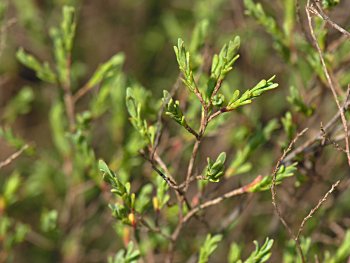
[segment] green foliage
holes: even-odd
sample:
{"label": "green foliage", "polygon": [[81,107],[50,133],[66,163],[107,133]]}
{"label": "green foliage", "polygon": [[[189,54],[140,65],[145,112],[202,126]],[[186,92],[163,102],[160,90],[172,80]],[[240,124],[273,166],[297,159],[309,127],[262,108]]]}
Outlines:
{"label": "green foliage", "polygon": [[13,173],[3,186],[2,193],[2,197],[1,197],[4,203],[5,201],[5,205],[11,205],[11,204],[16,202],[17,198],[17,192],[20,186],[21,180],[20,176],[17,172]]}
{"label": "green foliage", "polygon": [[183,39],[178,39],[178,43],[177,46],[174,46],[174,50],[176,55],[177,63],[178,61],[179,68],[183,76],[183,81],[187,88],[193,93],[194,93],[196,89],[198,89],[194,79],[193,72],[191,66],[190,56],[190,52],[186,50]]}
{"label": "green foliage", "polygon": [[61,85],[68,86],[70,82],[70,68],[71,51],[73,43],[73,39],[75,34],[76,25],[74,20],[75,12],[74,8],[69,6],[63,6],[62,16],[63,18],[59,28],[51,27],[50,34],[53,41],[54,49],[54,54],[56,65],[56,69],[58,73],[58,78]]}
{"label": "green foliage", "polygon": [[[285,250],[283,256],[283,262],[290,263],[301,263],[302,261],[300,257],[299,258],[295,247],[295,241],[290,239],[285,247]],[[307,259],[307,257],[310,251],[311,245],[311,238],[307,238],[301,237],[300,240],[300,245],[304,255]]]}
{"label": "green foliage", "polygon": [[[296,165],[297,167],[297,163],[294,163],[288,166],[281,165],[278,170],[276,174],[276,182],[275,180],[276,185],[280,184],[284,179],[289,177],[294,176],[295,171],[297,170]],[[246,191],[251,192],[257,192],[269,190],[272,184],[273,178],[272,174],[268,176],[262,177],[259,180]]]}
{"label": "green foliage", "polygon": [[232,70],[234,62],[240,57],[237,53],[237,52],[240,46],[240,37],[236,36],[226,44],[223,46],[219,54],[215,54],[213,58],[211,70],[211,77],[215,79],[217,81],[219,81],[224,79],[228,72]]}
{"label": "green foliage", "polygon": [[274,76],[267,80],[262,80],[256,85],[252,88],[246,91],[240,96],[239,97],[240,93],[239,90],[235,90],[232,97],[231,98],[226,107],[227,110],[233,110],[241,106],[251,103],[253,99],[261,95],[266,91],[274,89],[278,87],[278,84],[273,82],[275,76]]}
{"label": "green foliage", "polygon": [[301,112],[302,113],[306,116],[308,117],[312,115],[314,111],[314,108],[307,106],[304,102],[298,90],[293,86],[291,86],[290,89],[290,96],[287,97],[287,101],[294,107],[297,112]]}
{"label": "green foliage", "polygon": [[8,251],[17,244],[23,242],[25,238],[29,231],[29,227],[26,225],[21,223],[17,223],[13,220],[10,218],[6,216],[2,216],[1,218],[0,216],[0,240],[2,240],[2,251]]}
{"label": "green foliage", "polygon": [[134,248],[134,246],[133,242],[129,242],[129,243],[126,250],[123,250],[123,249],[117,252],[117,254],[113,257],[109,257],[108,259],[108,263],[136,263],[140,257],[140,251]]}
{"label": "green foliage", "polygon": [[154,126],[148,126],[147,122],[141,118],[141,103],[138,101],[136,99],[133,92],[134,91],[131,87],[127,89],[126,100],[126,105],[130,116],[130,120],[135,129],[139,132],[142,137],[147,143],[152,145],[154,142],[155,137],[155,133],[156,131]]}
{"label": "green foliage", "polygon": [[21,138],[19,136],[15,135],[12,129],[8,127],[4,126],[5,127],[0,127],[0,138],[1,138],[5,141],[11,146],[17,149],[19,149],[25,145],[25,141]]}
{"label": "green foliage", "polygon": [[101,81],[111,77],[114,76],[116,71],[120,71],[121,68],[124,62],[125,58],[124,54],[120,53],[119,53],[110,58],[109,60],[98,67],[90,79],[87,85],[88,87],[92,87],[100,83]]}
{"label": "green foliage", "polygon": [[209,258],[215,250],[217,248],[218,244],[222,239],[222,235],[216,235],[212,237],[210,234],[208,234],[205,240],[203,245],[201,246],[200,251],[198,262],[199,263],[205,263],[209,261]]}
{"label": "green foliage", "polygon": [[334,7],[340,3],[340,0],[323,0],[321,1],[322,3],[323,8],[328,9]]}
{"label": "green foliage", "polygon": [[57,227],[58,214],[57,210],[52,210],[48,211],[46,210],[41,214],[40,223],[41,229],[45,232],[49,232],[55,230]]}
{"label": "green foliage", "polygon": [[248,263],[260,263],[267,262],[271,255],[271,251],[273,244],[274,241],[272,239],[266,238],[266,239],[263,245],[259,248],[259,245],[257,241],[254,241],[255,247],[256,247],[254,252],[243,262]]}
{"label": "green foliage", "polygon": [[274,240],[267,238],[266,239],[264,243],[260,248],[257,241],[254,241],[255,247],[255,249],[246,260],[242,261],[241,256],[241,250],[240,246],[235,243],[232,243],[230,247],[230,251],[228,257],[228,262],[231,263],[263,263],[268,261],[271,256],[272,252],[271,251],[273,244]]}
{"label": "green foliage", "polygon": [[179,102],[178,100],[174,101],[170,96],[169,92],[164,90],[163,93],[163,103],[165,104],[166,108],[165,114],[167,115],[174,120],[179,124],[182,126],[187,126],[187,124],[184,116],[180,108]]}
{"label": "green foliage", "polygon": [[290,112],[286,112],[285,116],[284,117],[283,116],[281,120],[284,130],[287,135],[289,141],[291,141],[295,135],[296,133],[296,129],[297,129],[294,123],[293,124],[292,115]]}
{"label": "green foliage", "polygon": [[10,123],[14,122],[19,115],[23,115],[28,113],[31,109],[31,103],[33,102],[34,98],[34,94],[33,90],[29,87],[25,85],[16,95],[6,106],[3,115],[5,122]]}
{"label": "green foliage", "polygon": [[326,250],[324,262],[335,263],[340,263],[346,261],[350,255],[350,232],[348,229],[345,234],[344,238],[340,246],[338,246],[335,254],[331,256],[331,254],[327,251]]}
{"label": "green foliage", "polygon": [[168,193],[167,192],[169,188],[169,186],[161,177],[157,176],[156,181],[156,195],[153,199],[153,206],[156,211],[157,211],[161,210],[168,201],[169,201],[170,197]]}
{"label": "green foliage", "polygon": [[29,68],[30,68],[36,72],[37,77],[46,82],[54,84],[56,83],[56,77],[53,71],[50,67],[48,63],[49,62],[40,63],[36,58],[29,54],[24,51],[21,47],[17,52],[17,59],[23,64]]}
{"label": "green foliage", "polygon": [[[330,94],[323,92],[326,81],[319,56],[298,25],[296,5],[293,0],[284,0],[276,7],[268,1],[264,5],[252,0],[245,0],[246,13],[255,19],[271,37],[259,33],[241,13],[223,0],[205,0],[194,3],[181,0],[174,5],[123,0],[118,5],[126,15],[133,9],[143,18],[130,22],[128,17],[116,14],[96,24],[93,16],[107,10],[116,3],[102,4],[91,12],[87,24],[85,14],[78,19],[82,22],[75,42],[77,14],[72,6],[63,6],[61,22],[49,31],[54,45],[49,49],[44,28],[55,24],[63,1],[54,1],[49,5],[38,5],[32,0],[14,0],[8,13],[8,3],[0,3],[1,49],[6,48],[1,70],[1,83],[9,89],[3,94],[14,97],[2,105],[0,137],[5,145],[3,159],[12,162],[1,170],[0,192],[0,261],[5,257],[9,262],[20,261],[23,256],[15,246],[24,241],[27,233],[32,231],[26,240],[26,261],[46,261],[59,253],[64,261],[87,261],[96,254],[112,263],[163,260],[184,262],[195,258],[197,252],[191,247],[199,233],[216,231],[225,235],[208,236],[202,242],[198,258],[199,262],[208,262],[219,242],[235,239],[230,248],[224,247],[216,261],[225,261],[220,256],[225,255],[229,262],[266,262],[270,259],[273,242],[268,237],[262,247],[255,241],[255,251],[249,253],[247,243],[251,237],[259,239],[266,234],[271,203],[258,201],[269,199],[273,176],[255,176],[271,168],[281,152],[294,137],[298,126],[313,127],[317,120],[337,112],[332,103],[324,103],[319,109],[307,103],[320,99],[328,101]],[[338,158],[336,164],[327,161],[327,169],[323,169],[324,159],[331,160],[330,150],[317,139],[301,154],[280,166],[276,175],[276,186],[295,174],[305,177],[331,170],[338,178],[344,174],[343,158]],[[328,39],[329,28],[321,17],[312,17],[314,30],[342,102],[350,76],[346,68],[350,47],[349,42],[335,36]],[[347,230],[343,244],[322,254],[316,245],[312,246],[311,238],[301,238],[301,246],[307,260],[315,253],[325,262],[342,262],[349,257],[350,236]],[[275,77],[259,81],[256,76],[265,75],[271,65],[276,65],[282,86],[291,87],[288,97],[282,92],[264,99],[254,107],[243,107],[267,91],[276,89]],[[273,231],[278,244],[276,256],[283,254],[283,262],[301,262],[293,240],[284,246],[285,232]],[[165,43],[174,42],[181,35],[188,45],[180,38],[174,51],[184,85],[178,85],[170,53]],[[243,221],[237,217],[245,210],[246,196],[261,195],[254,204],[254,215]],[[18,67],[11,57],[18,44],[24,46],[17,51],[17,60],[35,73],[40,81]],[[7,44],[5,31],[13,30],[9,14],[17,21],[16,30],[29,32],[20,38],[15,34],[7,34]],[[128,59],[120,51],[93,70],[99,57],[123,48]],[[340,219],[346,208],[333,205],[331,220]],[[26,158],[8,155],[28,144],[36,146],[25,150]],[[233,71],[242,41],[244,62]],[[186,130],[172,129],[169,118],[161,118],[163,112]],[[301,180],[296,188],[294,184],[285,185],[294,193],[304,189]],[[340,1],[322,1],[323,8],[329,9]],[[136,76],[152,88],[152,92],[129,76]],[[213,161],[208,157],[206,166],[203,156],[211,156],[217,152],[222,152]],[[254,87],[244,90],[245,84],[258,81]],[[300,146],[312,139],[312,135],[301,139]],[[289,204],[299,213],[305,212],[302,207]],[[108,257],[111,246],[116,248],[117,254]],[[50,89],[40,89],[44,82],[50,84]],[[331,126],[329,136],[339,136]],[[67,1],[81,7],[80,0]],[[310,188],[320,182],[308,180]],[[238,221],[243,227],[231,231]],[[122,72],[125,60],[129,74]],[[237,203],[225,199],[238,196]],[[274,46],[279,52],[270,52],[269,46]],[[240,229],[250,229],[249,237]],[[35,56],[26,51],[29,47],[34,51]],[[187,29],[195,25],[192,35]],[[213,225],[212,215],[219,219]],[[301,169],[297,174],[296,159]],[[110,223],[110,211],[115,219]],[[319,174],[327,181],[327,174]],[[218,48],[215,43],[226,43]],[[163,100],[158,96],[163,89]],[[171,95],[165,89],[172,87]],[[49,58],[45,62],[37,58]],[[91,76],[84,74],[93,71]]]}
{"label": "green foliage", "polygon": [[248,161],[253,152],[260,146],[269,141],[273,132],[276,131],[279,126],[277,120],[274,119],[269,122],[262,128],[260,127],[255,130],[253,134],[249,139],[247,143],[245,143],[243,148],[238,150],[236,154],[228,168],[225,174],[226,177],[229,177],[248,172],[252,169],[252,164]]}
{"label": "green foliage", "polygon": [[229,253],[228,256],[228,263],[236,263],[243,262],[240,259],[241,253],[241,249],[238,244],[234,243],[232,243],[230,247]]}
{"label": "green foliage", "polygon": [[[252,0],[244,0],[244,4],[246,8],[246,13],[256,19],[274,39],[274,45],[278,51],[280,51],[285,57],[289,57],[289,52],[287,47],[286,47],[284,34],[273,17],[266,14],[261,4],[260,3],[256,3]],[[286,21],[285,27],[287,30],[291,25],[291,19],[289,14],[289,18]]]}
{"label": "green foliage", "polygon": [[217,158],[215,162],[207,158],[207,166],[205,170],[204,177],[210,181],[213,182],[219,182],[220,178],[224,175],[224,165],[226,158],[226,153],[224,152],[222,152]]}

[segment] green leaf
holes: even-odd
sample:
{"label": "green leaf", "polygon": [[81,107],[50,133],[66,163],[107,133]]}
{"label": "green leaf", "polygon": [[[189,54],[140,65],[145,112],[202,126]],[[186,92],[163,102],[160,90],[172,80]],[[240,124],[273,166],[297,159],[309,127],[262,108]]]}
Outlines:
{"label": "green leaf", "polygon": [[[156,207],[153,207],[157,210],[161,210],[168,201],[169,201],[170,197],[168,193],[169,185],[159,176],[157,176],[156,181],[156,196],[157,200]],[[153,205],[155,206],[155,202]]]}
{"label": "green leaf", "polygon": [[153,126],[148,126],[147,122],[141,118],[141,104],[140,102],[136,100],[135,96],[133,94],[133,89],[129,87],[128,89],[127,87],[126,102],[127,110],[128,110],[130,117],[130,121],[134,127],[139,133],[145,141],[146,141],[150,144],[153,145],[155,137],[156,131],[155,127]]}
{"label": "green leaf", "polygon": [[334,7],[340,3],[340,0],[322,0],[322,4],[323,8],[328,9],[332,8],[333,7]]}
{"label": "green leaf", "polygon": [[25,114],[29,112],[31,108],[31,103],[33,102],[34,98],[34,94],[33,90],[29,87],[25,86],[15,96],[6,106],[3,117],[6,121],[11,123],[16,120],[17,116],[20,115]]}
{"label": "green leaf", "polygon": [[313,107],[309,107],[306,103],[304,103],[303,99],[298,90],[298,89],[293,86],[291,86],[290,89],[290,94],[287,98],[287,100],[293,107],[297,112],[301,112],[302,113],[307,117],[311,116],[313,113],[315,109]]}
{"label": "green leaf", "polygon": [[275,76],[274,76],[267,80],[262,80],[252,88],[244,92],[240,98],[238,98],[239,94],[238,90],[235,91],[231,99],[226,107],[228,110],[232,110],[237,108],[238,107],[251,103],[253,99],[260,96],[261,95],[266,91],[274,89],[278,87],[278,84],[273,82]]}
{"label": "green leaf", "polygon": [[174,49],[179,68],[182,73],[183,77],[183,81],[185,85],[189,90],[189,91],[194,92],[197,88],[196,84],[194,80],[193,73],[192,68],[191,70],[190,54],[186,49],[184,45],[184,41],[183,40],[179,38],[178,41],[178,45],[173,47],[175,48]]}
{"label": "green leaf", "polygon": [[198,263],[204,263],[208,262],[210,255],[214,252],[218,245],[218,244],[222,239],[222,235],[216,235],[212,237],[210,236],[212,235],[208,234],[204,243],[201,247],[200,249],[200,253]]}
{"label": "green leaf", "polygon": [[213,182],[219,182],[220,178],[224,175],[224,165],[226,158],[226,153],[224,152],[222,152],[217,158],[215,162],[211,161],[210,158],[207,158],[207,162],[208,164],[205,171],[204,177],[210,181]]}
{"label": "green leaf", "polygon": [[195,53],[199,51],[201,49],[205,42],[205,38],[207,34],[209,23],[209,21],[205,19],[203,20],[201,20],[196,26],[193,31],[190,45],[189,49],[191,53]]}
{"label": "green leaf", "polygon": [[25,145],[25,141],[21,138],[19,136],[15,135],[12,129],[8,127],[4,126],[6,127],[0,127],[0,137],[10,145],[18,150],[24,146]]}
{"label": "green leaf", "polygon": [[256,247],[255,251],[250,255],[248,259],[243,262],[246,263],[262,263],[267,262],[267,261],[271,256],[271,250],[274,241],[272,239],[266,238],[265,242],[259,249],[259,245],[257,241],[254,241],[254,243]]}
{"label": "green leaf", "polygon": [[228,256],[228,263],[237,263],[241,262],[240,257],[241,253],[241,249],[236,243],[232,243],[230,247],[229,253]]}
{"label": "green leaf", "polygon": [[19,188],[21,183],[21,179],[19,174],[18,172],[14,172],[9,178],[4,185],[3,194],[3,196],[7,204],[11,204],[15,202],[17,200],[16,193]]}
{"label": "green leaf", "polygon": [[54,73],[47,62],[41,63],[33,56],[27,53],[22,49],[24,48],[20,48],[17,52],[16,55],[17,59],[24,65],[29,68],[35,71],[37,77],[42,80],[49,83],[55,84],[56,82],[56,77]]}
{"label": "green leaf", "polygon": [[140,252],[139,250],[134,248],[134,245],[132,241],[131,240],[128,244],[127,249],[125,250],[123,249],[118,251],[114,257],[109,257],[108,259],[108,263],[137,263],[139,258],[140,258]]}
{"label": "green leaf", "polygon": [[232,70],[234,62],[240,57],[237,53],[238,50],[240,45],[240,37],[236,36],[223,46],[219,54],[214,54],[211,70],[211,77],[215,79],[216,81],[223,80],[229,71]]}
{"label": "green leaf", "polygon": [[120,53],[118,53],[111,58],[106,62],[99,66],[92,76],[87,85],[90,87],[92,87],[96,85],[102,81],[106,78],[110,77],[120,70],[124,62],[125,58],[124,54]]}
{"label": "green leaf", "polygon": [[[289,177],[294,176],[294,174],[297,169],[297,164],[296,162],[288,166],[281,165],[276,175],[276,182],[275,180],[276,185],[280,184],[284,179]],[[248,189],[247,188],[247,192],[257,192],[269,190],[271,186],[273,178],[272,175],[271,175],[263,177],[260,181],[259,181]]]}
{"label": "green leaf", "polygon": [[276,21],[276,19],[266,14],[261,4],[260,3],[256,3],[252,0],[244,0],[244,4],[246,8],[246,13],[251,16],[255,18],[258,22],[260,24],[264,27],[267,32],[271,35],[274,40],[274,45],[277,50],[286,58],[289,58],[290,54],[289,48],[288,47],[285,42],[290,40],[285,36],[283,32],[279,27]]}
{"label": "green leaf", "polygon": [[151,195],[153,188],[151,184],[147,184],[143,186],[139,192],[135,205],[135,208],[137,212],[142,213],[149,207],[151,206],[150,199],[151,201]]}
{"label": "green leaf", "polygon": [[66,119],[64,115],[64,106],[59,102],[58,102],[52,106],[49,116],[49,117],[52,133],[54,143],[56,147],[62,155],[67,156],[69,153],[71,149],[67,134],[68,126]]}
{"label": "green leaf", "polygon": [[62,12],[63,19],[62,20],[61,25],[62,39],[64,44],[65,52],[70,53],[73,44],[73,40],[75,33],[76,26],[75,19],[75,11],[74,7],[70,6],[64,6]]}
{"label": "green leaf", "polygon": [[292,114],[290,112],[286,112],[285,116],[283,117],[282,117],[281,121],[283,125],[284,131],[286,132],[288,139],[288,141],[290,141],[294,138],[297,128],[295,124],[293,123]]}
{"label": "green leaf", "polygon": [[175,101],[171,98],[169,93],[165,90],[163,92],[163,103],[165,103],[166,109],[165,114],[167,115],[174,120],[179,124],[182,126],[186,126],[187,124],[184,116],[180,108],[178,99]]}

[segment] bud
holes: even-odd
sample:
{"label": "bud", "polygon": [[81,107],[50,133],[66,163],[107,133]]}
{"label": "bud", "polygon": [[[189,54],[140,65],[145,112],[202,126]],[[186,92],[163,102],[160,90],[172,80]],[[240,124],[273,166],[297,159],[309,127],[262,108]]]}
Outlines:
{"label": "bud", "polygon": [[128,216],[128,218],[132,226],[135,227],[136,225],[136,221],[134,213],[130,213]]}
{"label": "bud", "polygon": [[157,197],[153,197],[153,198],[152,200],[154,209],[157,213],[160,209],[159,206],[159,202]]}

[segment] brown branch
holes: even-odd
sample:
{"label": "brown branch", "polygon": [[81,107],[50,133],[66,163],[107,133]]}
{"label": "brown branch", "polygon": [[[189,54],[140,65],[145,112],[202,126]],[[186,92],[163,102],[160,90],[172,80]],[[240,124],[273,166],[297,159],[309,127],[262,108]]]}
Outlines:
{"label": "brown branch", "polygon": [[[288,154],[284,160],[284,162],[289,162],[293,160],[298,154],[309,151],[316,146],[314,146],[313,145],[318,141],[322,140],[322,131],[321,131],[308,140],[303,144],[292,151]],[[337,111],[337,112],[328,122],[324,127],[324,131],[327,133],[331,133],[331,128],[332,130],[337,120],[339,119],[340,115],[340,111]],[[348,87],[347,94],[346,98],[342,107],[342,111],[343,113],[349,108],[350,104],[349,98],[350,96],[350,84]],[[345,136],[341,137],[344,139]]]}
{"label": "brown branch", "polygon": [[318,0],[314,0],[313,3],[316,7],[316,8],[311,5],[310,7],[310,11],[317,15],[321,18],[331,26],[338,31],[348,38],[350,38],[350,32],[347,31],[347,30],[340,26],[329,18],[324,12]]}
{"label": "brown branch", "polygon": [[26,143],[25,145],[21,147],[21,149],[17,151],[10,156],[6,159],[4,161],[0,162],[0,169],[8,165],[14,160],[22,154],[29,146]]}
{"label": "brown branch", "polygon": [[78,90],[73,96],[73,99],[74,103],[75,103],[88,92],[94,87],[91,86],[87,84],[89,83],[86,83],[83,87]]}
{"label": "brown branch", "polygon": [[198,206],[193,208],[191,211],[189,211],[183,219],[182,224],[186,223],[189,219],[193,217],[199,211],[217,204],[222,202],[224,200],[230,198],[234,196],[240,195],[246,193],[247,193],[247,186],[243,186],[243,187],[238,188],[228,192],[224,194],[223,195],[208,201]]}
{"label": "brown branch", "polygon": [[212,94],[211,97],[210,102],[216,94],[217,94],[221,87],[223,80],[224,79],[219,79],[217,82]]}
{"label": "brown branch", "polygon": [[344,130],[345,136],[346,153],[348,161],[348,165],[350,166],[350,151],[349,144],[348,131],[347,122],[341,106],[339,102],[337,93],[335,89],[334,85],[329,73],[325,62],[323,56],[321,49],[319,45],[313,29],[312,23],[311,14],[315,12],[315,9],[311,3],[310,5],[310,0],[308,0],[306,8],[305,7],[308,20],[309,29],[313,40],[313,43],[319,55],[321,62],[324,74],[325,74],[329,87],[331,90],[335,101],[339,111]]}
{"label": "brown branch", "polygon": [[299,138],[301,136],[308,130],[306,129],[305,128],[302,132],[298,133],[294,139],[291,142],[288,147],[283,153],[283,154],[279,159],[273,171],[272,176],[271,192],[272,198],[272,203],[279,219],[287,230],[291,238],[295,240],[298,252],[303,263],[306,263],[305,258],[302,251],[301,246],[298,239],[296,239],[296,238],[288,224],[284,218],[280,209],[277,203],[276,194],[276,185],[277,173],[283,160],[286,156],[288,152],[290,152],[292,148],[296,142]]}
{"label": "brown branch", "polygon": [[321,206],[327,199],[328,197],[335,189],[338,185],[339,185],[340,181],[339,179],[337,182],[333,184],[330,190],[326,193],[322,199],[320,199],[318,203],[309,213],[303,220],[300,226],[297,234],[295,239],[296,241],[298,240],[303,229],[306,223]]}

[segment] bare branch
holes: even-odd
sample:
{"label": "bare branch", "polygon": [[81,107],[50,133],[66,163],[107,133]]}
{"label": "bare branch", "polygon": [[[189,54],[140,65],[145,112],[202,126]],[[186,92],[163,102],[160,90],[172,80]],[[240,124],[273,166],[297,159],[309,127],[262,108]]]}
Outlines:
{"label": "bare branch", "polygon": [[303,253],[298,239],[296,239],[291,229],[283,217],[282,212],[281,212],[277,203],[276,196],[276,188],[275,190],[276,183],[277,173],[283,160],[286,156],[288,152],[290,152],[292,148],[296,142],[299,138],[301,136],[308,130],[306,129],[305,128],[302,132],[298,133],[294,139],[291,142],[288,147],[284,152],[283,154],[277,162],[272,175],[273,177],[271,186],[272,202],[273,205],[275,209],[277,215],[280,220],[284,226],[287,230],[291,238],[295,240],[296,242],[297,249],[303,263],[306,262]]}
{"label": "bare branch", "polygon": [[340,181],[339,179],[337,182],[333,184],[330,190],[326,193],[322,199],[320,199],[318,203],[309,213],[303,220],[300,226],[297,234],[295,238],[296,242],[298,240],[303,229],[306,223],[321,206],[327,199],[328,197],[335,189],[338,185],[339,185]]}
{"label": "bare branch", "polygon": [[1,162],[0,163],[0,169],[8,165],[14,160],[22,154],[24,150],[25,151],[29,146],[26,143],[21,149],[14,153],[5,160]]}
{"label": "bare branch", "polygon": [[315,12],[315,8],[314,7],[310,2],[310,0],[308,0],[306,8],[306,10],[308,21],[309,28],[313,41],[313,43],[319,55],[319,57],[321,61],[322,67],[328,83],[339,111],[344,130],[345,136],[346,151],[348,162],[349,167],[350,165],[350,151],[349,144],[348,131],[347,122],[342,108],[338,99],[338,95],[336,91],[325,62],[323,56],[321,49],[319,45],[313,29],[312,23],[311,14]]}

